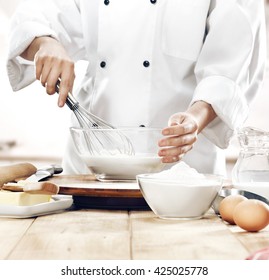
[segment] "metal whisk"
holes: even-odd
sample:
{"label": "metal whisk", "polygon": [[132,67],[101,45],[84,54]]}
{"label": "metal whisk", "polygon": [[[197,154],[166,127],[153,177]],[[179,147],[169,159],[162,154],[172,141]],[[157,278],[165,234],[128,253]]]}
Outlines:
{"label": "metal whisk", "polygon": [[[68,93],[66,101],[67,106],[73,111],[75,115],[80,126],[83,130],[84,139],[88,149],[88,152],[92,155],[114,155],[119,154],[134,155],[134,149],[129,138],[120,131],[116,130],[116,128],[102,119],[88,111],[80,105],[78,101],[74,98],[72,94]],[[56,92],[59,93],[60,81],[59,79],[56,84]]]}

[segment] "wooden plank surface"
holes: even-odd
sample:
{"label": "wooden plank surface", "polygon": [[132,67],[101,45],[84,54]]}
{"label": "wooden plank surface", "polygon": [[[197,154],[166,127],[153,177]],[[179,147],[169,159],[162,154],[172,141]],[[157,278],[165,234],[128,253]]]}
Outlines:
{"label": "wooden plank surface", "polygon": [[259,249],[269,246],[269,226],[258,233],[248,233],[235,226],[230,226],[225,223],[211,211],[202,219],[196,220],[186,220],[180,221],[159,219],[150,211],[127,211],[83,210],[75,210],[51,215],[43,216],[33,219],[0,219],[1,232],[0,247],[0,259],[97,259],[125,259],[152,260],[156,259],[213,260],[242,260]]}
{"label": "wooden plank surface", "polygon": [[129,259],[130,254],[129,235],[129,227],[128,214],[120,211],[85,210],[83,211],[75,211],[39,217],[35,221],[30,228],[17,245],[15,249],[8,255],[8,259],[96,259]]}
{"label": "wooden plank surface", "polygon": [[247,250],[237,238],[217,216],[213,212],[209,212],[203,219],[195,220],[184,220],[180,221],[172,220],[163,220],[155,217],[153,213],[149,212],[135,212],[131,214],[132,240],[132,259],[183,259],[188,260],[192,259],[199,260],[203,259],[207,260],[230,259],[228,260],[239,259],[244,259],[248,254]]}
{"label": "wooden plank surface", "polygon": [[227,226],[231,232],[235,235],[241,244],[247,249],[250,254],[254,253],[259,250],[268,247],[269,249],[269,225],[265,228],[259,232],[247,232],[239,227],[231,225],[227,225]]}
{"label": "wooden plank surface", "polygon": [[1,260],[8,259],[10,255],[15,250],[17,245],[21,240],[27,233],[28,230],[31,226],[34,221],[34,219],[33,218],[29,219],[18,219],[4,218],[0,218],[0,258]]}
{"label": "wooden plank surface", "polygon": [[[80,259],[91,259],[100,260],[111,259],[115,260],[136,259],[140,260],[149,259],[219,260],[243,260],[252,253],[258,250],[269,246],[269,226],[258,233],[248,233],[236,226],[229,225],[224,222],[210,210],[203,219],[195,220],[165,220],[157,218],[152,211],[129,211],[82,209],[72,209],[72,210],[36,218],[20,219],[0,218],[0,259]],[[60,176],[53,179],[55,183],[76,182],[88,184],[89,180],[88,176],[70,178]]]}

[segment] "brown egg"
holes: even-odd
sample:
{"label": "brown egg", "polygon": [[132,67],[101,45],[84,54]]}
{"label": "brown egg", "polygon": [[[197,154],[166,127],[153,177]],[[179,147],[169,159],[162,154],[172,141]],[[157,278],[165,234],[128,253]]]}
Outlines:
{"label": "brown egg", "polygon": [[240,202],[249,200],[247,198],[241,195],[232,195],[225,197],[220,203],[219,208],[219,212],[221,216],[222,219],[231,224],[235,224],[233,216],[233,212],[235,208]]}
{"label": "brown egg", "polygon": [[244,201],[240,203],[235,207],[233,217],[236,224],[237,225],[243,229],[247,231],[254,232],[258,231],[264,228],[268,225],[269,221],[269,209],[268,205],[261,201],[254,199],[249,199],[251,200]]}

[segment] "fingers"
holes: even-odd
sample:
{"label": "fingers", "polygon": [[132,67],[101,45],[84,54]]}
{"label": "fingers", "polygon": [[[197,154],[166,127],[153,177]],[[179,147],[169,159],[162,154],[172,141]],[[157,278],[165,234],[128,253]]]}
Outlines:
{"label": "fingers", "polygon": [[162,130],[162,134],[165,136],[174,135],[183,135],[195,132],[197,129],[197,124],[195,122],[191,122],[183,125],[173,125],[169,127],[165,128]]}
{"label": "fingers", "polygon": [[166,155],[162,155],[162,152],[159,153],[159,155],[162,159],[162,162],[165,163],[173,163],[179,161],[183,158],[186,153],[192,149],[192,146],[190,146],[189,149],[186,149],[186,152],[183,153],[181,153],[173,149],[174,151],[169,154],[168,152]]}
{"label": "fingers", "polygon": [[185,112],[181,112],[173,115],[169,118],[168,123],[168,127],[164,128],[162,132],[163,134],[164,135],[181,135],[194,132],[198,129],[198,125],[196,119],[190,114]]}
{"label": "fingers", "polygon": [[168,126],[178,125],[183,123],[186,117],[185,114],[180,113],[179,115],[178,113],[173,115],[169,118],[168,122]]}
{"label": "fingers", "polygon": [[[69,92],[72,92],[74,82],[75,78],[74,70],[69,72],[65,71],[61,76],[61,80],[59,92],[58,105],[59,107],[63,107],[65,103],[67,96]],[[72,70],[73,68],[71,65],[70,69]],[[55,81],[54,85],[55,85],[57,81]]]}
{"label": "fingers", "polygon": [[63,89],[67,89],[66,88],[71,92],[75,76],[74,71],[74,63],[70,61],[63,61],[59,59],[55,58],[47,58],[37,58],[36,63],[36,75],[37,79],[39,79],[43,86],[45,86],[48,94],[54,94],[55,92],[55,85],[58,79],[61,78],[61,84]]}
{"label": "fingers", "polygon": [[159,156],[162,157],[162,162],[166,163],[170,163],[178,161],[182,159],[186,153],[190,151],[193,147],[193,145],[186,145],[182,147],[170,147],[165,149],[161,149],[159,152]]}
{"label": "fingers", "polygon": [[194,144],[197,140],[198,125],[195,120],[191,115],[183,113],[179,113],[179,114],[172,116],[169,121],[170,126],[163,129],[162,134],[167,137],[160,139],[159,144],[160,149],[158,155],[162,157],[162,161],[166,163],[172,163],[181,160],[184,155],[192,149]]}
{"label": "fingers", "polygon": [[196,142],[197,138],[197,134],[195,133],[191,133],[193,134],[179,135],[171,137],[167,137],[162,139],[160,139],[159,144],[160,147],[172,147],[170,146],[178,147],[182,147],[187,145],[191,145]]}
{"label": "fingers", "polygon": [[[57,91],[55,86],[58,80],[59,78],[60,80],[60,85],[59,92],[58,105],[59,107],[63,107],[65,103],[68,93],[68,92],[72,92],[73,85],[75,77],[74,71],[74,67],[71,62],[66,62],[63,64],[67,66],[58,65],[55,63],[51,70],[46,78],[46,90],[49,95],[53,94]],[[42,73],[41,81],[43,84],[43,75]],[[65,69],[62,72],[61,69]]]}
{"label": "fingers", "polygon": [[68,93],[73,91],[72,90],[75,78],[74,66],[74,62],[70,60],[63,49],[57,45],[53,50],[49,49],[43,49],[37,52],[35,58],[36,73],[36,77],[46,89],[47,94],[51,95],[56,92],[55,86],[58,79],[62,80],[61,81],[59,92],[58,105],[60,107],[64,106]]}
{"label": "fingers", "polygon": [[[38,80],[40,80],[43,68],[43,64],[38,58],[36,54],[34,61],[35,62],[35,66],[36,78]],[[42,85],[44,86],[43,83]]]}
{"label": "fingers", "polygon": [[189,134],[184,136],[178,137],[174,137],[162,139],[159,142],[159,146],[165,148],[161,148],[158,153],[159,156],[162,157],[162,161],[165,163],[170,163],[175,162],[183,158],[183,156],[193,148],[193,144],[196,142],[197,138],[196,134]]}

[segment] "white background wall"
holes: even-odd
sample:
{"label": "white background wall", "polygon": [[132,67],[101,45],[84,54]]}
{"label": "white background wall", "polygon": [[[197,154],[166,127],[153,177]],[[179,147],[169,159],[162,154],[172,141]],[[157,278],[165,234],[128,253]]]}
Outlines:
{"label": "white background wall", "polygon": [[[45,93],[45,89],[37,82],[26,88],[18,92],[14,93],[10,87],[6,73],[5,64],[7,45],[8,26],[10,17],[20,0],[0,0],[0,75],[0,95],[1,99],[0,116],[0,144],[6,141],[15,140],[17,145],[9,154],[24,157],[51,157],[60,158],[64,150],[64,143],[69,131],[69,120],[71,112],[67,107],[61,109],[57,107],[57,96],[49,96]],[[269,131],[269,71],[267,71],[267,75],[264,87],[260,95],[255,101],[253,110],[246,125],[256,126]],[[228,155],[233,155],[238,151],[235,143],[227,152]],[[76,68],[78,80],[83,69],[79,64]],[[1,150],[0,152],[0,160],[1,158]]]}
{"label": "white background wall", "polygon": [[0,142],[14,140],[18,143],[16,150],[18,154],[28,156],[36,154],[51,156],[61,156],[63,149],[63,143],[68,131],[68,122],[70,113],[66,108],[58,109],[56,100],[57,96],[48,96],[45,92],[44,88],[37,82],[30,86],[18,92],[14,93],[9,84],[5,66],[6,61],[7,37],[9,19],[15,8],[19,0],[0,0],[0,8],[0,59],[1,87],[0,92],[1,96],[0,119]]}
{"label": "white background wall", "polygon": [[[71,112],[68,107],[60,108],[57,105],[57,95],[50,96],[45,93],[45,90],[38,81],[27,87],[17,92],[13,92],[10,86],[6,72],[6,57],[8,38],[8,28],[10,17],[20,0],[0,0],[0,78],[0,95],[1,99],[0,114],[0,147],[3,142],[16,140],[17,145],[11,152],[11,156],[20,157],[38,157],[59,158],[63,155],[65,139],[69,131],[69,121]],[[84,70],[84,66],[79,63],[76,67],[77,76],[79,81],[79,72]]]}

